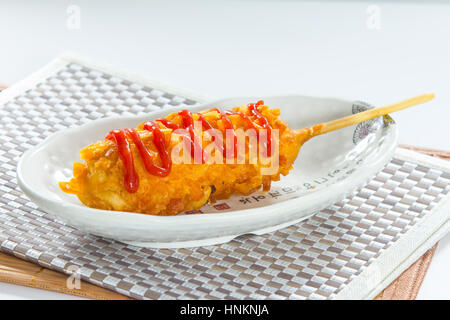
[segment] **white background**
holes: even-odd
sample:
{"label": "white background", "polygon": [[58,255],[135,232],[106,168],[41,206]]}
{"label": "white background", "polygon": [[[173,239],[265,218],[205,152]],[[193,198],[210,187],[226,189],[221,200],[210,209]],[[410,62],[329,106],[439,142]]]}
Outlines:
{"label": "white background", "polygon": [[[366,101],[376,105],[386,104],[425,92],[434,92],[437,98],[431,102],[393,115],[400,127],[400,143],[450,150],[449,125],[450,117],[448,81],[450,68],[450,3],[443,1],[398,1],[394,4],[384,1],[239,1],[172,1],[168,3],[161,1],[1,1],[0,3],[0,28],[2,35],[0,42],[0,83],[12,84],[44,65],[64,51],[74,51],[85,56],[202,93],[217,97],[260,95],[299,94],[339,97]],[[418,298],[450,299],[450,235],[440,243]],[[0,298],[71,298],[68,296],[0,283]],[[69,29],[66,23],[74,21],[67,12],[70,5],[76,5],[80,10],[80,29]]]}

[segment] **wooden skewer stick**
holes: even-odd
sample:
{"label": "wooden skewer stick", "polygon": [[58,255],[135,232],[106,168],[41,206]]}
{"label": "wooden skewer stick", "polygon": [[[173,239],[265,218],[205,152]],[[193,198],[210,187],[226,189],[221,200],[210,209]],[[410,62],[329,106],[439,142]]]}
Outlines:
{"label": "wooden skewer stick", "polygon": [[397,111],[405,109],[412,106],[424,103],[433,99],[435,95],[432,93],[428,93],[419,95],[396,103],[372,109],[345,117],[320,124],[316,125],[312,127],[298,130],[298,132],[308,132],[311,138],[312,137],[333,131],[355,124],[362,122],[381,116]]}

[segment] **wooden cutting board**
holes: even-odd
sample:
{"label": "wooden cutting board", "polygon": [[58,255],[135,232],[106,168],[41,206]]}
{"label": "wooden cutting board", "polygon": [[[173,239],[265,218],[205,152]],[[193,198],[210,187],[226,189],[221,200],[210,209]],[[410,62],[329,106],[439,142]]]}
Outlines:
{"label": "wooden cutting board", "polygon": [[20,285],[58,292],[94,299],[103,300],[121,300],[132,299],[125,296],[89,283],[87,282],[81,281],[80,289],[69,289],[66,285],[68,276],[64,274],[48,269],[41,267],[37,265],[3,253],[0,253],[0,281]]}
{"label": "wooden cutting board", "polygon": [[[0,281],[47,290],[69,294],[94,299],[130,300],[131,298],[125,296],[83,281],[82,280],[80,289],[68,289],[66,285],[67,275],[44,268],[37,265],[0,252]],[[408,300],[412,300],[416,298],[437,246],[437,243],[433,248],[428,251],[404,272],[374,299],[378,300],[392,300],[397,299]],[[428,149],[402,145],[400,147],[418,151],[433,156],[445,159],[450,160],[450,152],[432,149]],[[6,87],[0,85],[0,91]]]}

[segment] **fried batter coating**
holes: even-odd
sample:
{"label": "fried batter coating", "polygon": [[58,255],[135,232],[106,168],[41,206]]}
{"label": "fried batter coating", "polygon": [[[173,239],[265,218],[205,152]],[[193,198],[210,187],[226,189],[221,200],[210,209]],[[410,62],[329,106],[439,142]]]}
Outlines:
{"label": "fried batter coating", "polygon": [[[139,178],[139,189],[132,194],[124,188],[124,165],[120,158],[116,144],[110,140],[99,141],[86,147],[80,151],[80,157],[85,163],[73,163],[73,178],[68,182],[60,182],[60,187],[64,192],[77,195],[81,202],[87,206],[100,209],[141,213],[156,215],[172,215],[185,211],[200,209],[206,203],[228,198],[232,194],[248,195],[262,188],[265,191],[269,190],[271,181],[279,181],[280,175],[287,175],[291,169],[301,146],[308,138],[307,134],[292,130],[279,117],[280,113],[279,109],[270,109],[264,105],[259,105],[258,110],[268,121],[273,129],[278,129],[279,164],[275,174],[263,175],[261,169],[266,165],[259,161],[255,164],[192,164],[174,163],[170,172],[166,177],[156,176],[148,173],[135,145],[130,142],[135,168]],[[136,130],[150,153],[155,164],[161,165],[161,161],[152,138],[153,133],[142,129],[142,124]],[[181,143],[179,135],[173,134],[173,130],[166,127],[161,123],[157,123],[164,135],[167,148],[170,155],[173,148]],[[224,132],[226,125],[218,112],[214,111],[201,112],[212,126]],[[229,117],[235,129],[246,128],[246,122],[238,115],[232,113]],[[178,113],[172,113],[165,118],[180,125],[183,121]],[[233,109],[234,112],[242,112],[254,120],[247,106],[240,106]],[[203,142],[203,148],[214,142]],[[193,114],[194,119],[198,119],[198,114]],[[248,151],[246,155],[248,161]]]}

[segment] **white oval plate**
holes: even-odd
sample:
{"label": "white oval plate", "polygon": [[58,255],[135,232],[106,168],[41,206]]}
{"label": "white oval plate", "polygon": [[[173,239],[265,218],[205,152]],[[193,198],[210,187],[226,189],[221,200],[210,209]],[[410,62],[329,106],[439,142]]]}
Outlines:
{"label": "white oval plate", "polygon": [[[291,225],[340,200],[366,182],[390,160],[397,144],[397,126],[387,118],[381,117],[368,122],[314,138],[303,146],[290,174],[272,185],[272,195],[259,193],[254,197],[234,196],[219,207],[207,205],[203,211],[211,213],[170,216],[158,216],[93,209],[85,206],[74,196],[63,193],[58,186],[58,181],[67,181],[72,175],[72,163],[79,160],[79,150],[98,140],[102,140],[111,129],[133,127],[144,121],[158,118],[181,109],[173,108],[137,116],[100,119],[81,126],[56,133],[25,153],[20,160],[17,169],[18,183],[24,193],[42,209],[71,225],[85,232],[141,246],[168,248],[200,246],[224,243],[240,235],[249,233],[258,235]],[[281,117],[293,128],[301,128],[366,110],[367,104],[336,99],[298,96],[263,97],[266,104],[273,108],[281,108]],[[247,97],[222,100],[189,108],[195,112],[213,107],[225,109],[259,100]]]}

